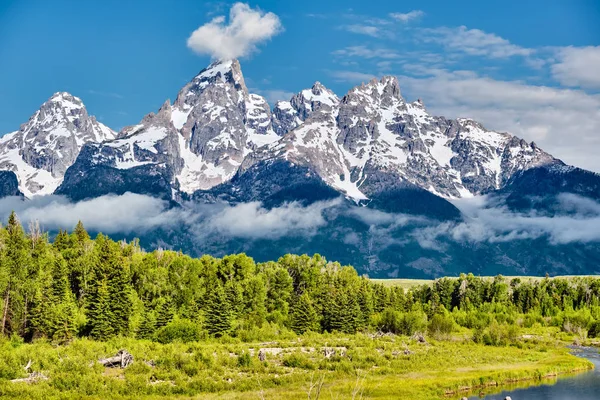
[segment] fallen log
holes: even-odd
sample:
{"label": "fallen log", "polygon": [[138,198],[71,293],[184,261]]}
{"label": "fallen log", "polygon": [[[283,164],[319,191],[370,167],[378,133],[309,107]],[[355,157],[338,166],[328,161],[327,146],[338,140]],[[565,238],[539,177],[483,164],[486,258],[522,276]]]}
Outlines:
{"label": "fallen log", "polygon": [[130,353],[125,350],[119,350],[115,356],[98,360],[98,362],[106,367],[110,368],[114,368],[119,367],[123,369],[132,364],[135,358]]}
{"label": "fallen log", "polygon": [[27,378],[22,378],[12,379],[11,382],[16,383],[20,382],[31,383],[29,384],[34,383],[41,380],[48,380],[49,378],[42,373],[38,372],[33,372],[29,374]]}

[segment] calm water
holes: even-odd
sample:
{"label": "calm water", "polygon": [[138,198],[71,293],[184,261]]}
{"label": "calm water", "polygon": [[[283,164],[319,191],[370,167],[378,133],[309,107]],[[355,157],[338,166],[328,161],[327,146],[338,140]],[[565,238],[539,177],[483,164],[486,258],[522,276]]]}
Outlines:
{"label": "calm water", "polygon": [[[497,394],[489,395],[484,397],[485,400],[503,400],[506,396],[510,396],[514,400],[600,400],[600,357],[598,354],[598,349],[584,349],[581,353],[576,355],[587,358],[595,364],[595,370],[571,376],[560,378],[554,384],[544,385],[521,389],[508,390]],[[468,398],[474,400],[481,399],[481,397],[476,396]]]}

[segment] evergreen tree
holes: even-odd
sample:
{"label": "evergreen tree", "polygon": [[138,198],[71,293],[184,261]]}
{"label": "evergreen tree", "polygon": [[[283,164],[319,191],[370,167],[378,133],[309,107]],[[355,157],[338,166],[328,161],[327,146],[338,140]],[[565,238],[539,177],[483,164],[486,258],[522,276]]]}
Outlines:
{"label": "evergreen tree", "polygon": [[145,309],[142,315],[142,319],[137,332],[136,337],[140,339],[151,339],[156,331],[157,322],[155,317],[153,313]]}
{"label": "evergreen tree", "polygon": [[24,231],[14,211],[9,216],[7,228],[7,234],[3,251],[4,255],[1,267],[5,282],[3,289],[2,314],[0,328],[0,334],[8,335],[14,332],[23,333],[26,321],[28,303],[33,299],[27,297],[25,290],[27,284],[30,256],[28,241]]}
{"label": "evergreen tree", "polygon": [[219,337],[229,332],[232,326],[232,319],[228,301],[225,295],[223,288],[220,284],[215,284],[209,291],[208,297],[206,302],[205,319],[206,328],[209,333],[215,337]]}
{"label": "evergreen tree", "polygon": [[90,237],[89,235],[85,229],[81,220],[79,220],[73,232],[74,235],[79,245],[84,245],[89,239],[90,241]]}
{"label": "evergreen tree", "polygon": [[111,300],[108,286],[107,279],[103,279],[95,283],[94,289],[90,296],[88,315],[90,330],[90,335],[92,338],[101,340],[110,338],[116,333],[113,325],[114,317],[110,305]]}
{"label": "evergreen tree", "polygon": [[155,324],[157,330],[158,329],[166,325],[174,319],[175,313],[175,308],[171,299],[167,299],[161,303],[161,304],[157,309],[157,314],[155,320],[156,320]]}
{"label": "evergreen tree", "polygon": [[319,326],[317,313],[316,313],[309,295],[305,293],[299,297],[294,306],[291,318],[291,329],[298,334],[302,334],[308,331],[312,331],[316,332],[319,331]]}

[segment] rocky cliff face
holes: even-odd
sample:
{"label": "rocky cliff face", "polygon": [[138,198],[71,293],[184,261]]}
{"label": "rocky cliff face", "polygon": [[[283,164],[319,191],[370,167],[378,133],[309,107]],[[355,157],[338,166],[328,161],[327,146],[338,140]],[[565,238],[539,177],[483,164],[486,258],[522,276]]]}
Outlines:
{"label": "rocky cliff face", "polygon": [[[446,198],[454,198],[477,195],[501,188],[515,172],[538,166],[562,163],[534,145],[509,134],[489,131],[476,122],[468,119],[449,120],[443,117],[430,116],[421,101],[409,103],[402,98],[397,78],[385,77],[351,89],[339,102],[336,97],[312,107],[290,106],[286,115],[295,117],[277,125],[288,129],[281,140],[258,152],[246,161],[246,165],[269,159],[285,159],[299,164],[313,166],[321,177],[330,185],[356,200],[365,200],[380,192],[382,178],[389,186],[389,180],[381,175],[392,176],[397,183],[409,183]],[[279,104],[274,115],[281,115],[284,108]],[[293,98],[291,104],[296,104],[305,91]],[[319,92],[328,92],[319,85]]]}
{"label": "rocky cliff face", "polygon": [[[254,165],[268,166],[270,161],[282,161],[307,168],[328,185],[354,201],[370,202],[387,191],[417,188],[445,198],[469,197],[501,189],[517,173],[536,167],[563,164],[536,146],[509,134],[491,131],[470,119],[449,119],[430,115],[421,101],[407,102],[402,96],[397,78],[389,76],[353,88],[341,99],[319,82],[295,95],[288,101],[279,101],[272,111],[263,97],[248,92],[238,60],[215,61],[182,88],[173,104],[167,101],[156,114],[151,113],[136,125],[125,128],[117,135],[88,115],[80,99],[65,93],[56,93],[20,130],[0,138],[0,169],[15,171],[22,191],[28,196],[53,193],[62,182],[59,193],[82,192],[72,185],[92,186],[101,176],[100,171],[111,171],[110,178],[123,177],[105,185],[106,190],[120,192],[128,190],[114,185],[128,185],[126,177],[147,174],[143,182],[160,182],[161,189],[177,200],[228,182]],[[69,179],[63,182],[64,173],[70,166]]]}
{"label": "rocky cliff face", "polygon": [[18,188],[18,181],[17,177],[15,173],[11,171],[0,171],[0,198],[8,196],[21,196],[22,194]]}
{"label": "rocky cliff face", "polygon": [[[199,190],[205,190],[230,180],[236,173],[245,157],[256,149],[279,139],[272,126],[271,111],[265,99],[260,96],[248,93],[238,60],[232,60],[213,63],[202,71],[180,91],[172,106],[168,100],[156,114],[149,114],[137,125],[125,128],[114,140],[90,145],[75,166],[71,178],[61,186],[59,193],[69,194],[74,185],[86,184],[84,179],[91,166],[122,170],[118,175],[127,175],[129,170],[140,169],[151,170],[156,179],[169,182],[172,188],[173,198],[178,198],[178,193],[191,194]],[[123,184],[129,181],[124,179]]]}
{"label": "rocky cliff face", "polygon": [[115,137],[115,133],[88,114],[84,105],[80,99],[65,92],[55,94],[36,111],[26,123],[22,125],[18,131],[0,137],[0,170],[6,170],[13,171],[17,176],[20,189],[26,196],[52,194],[61,182],[66,171],[75,161],[82,147],[87,143],[104,141]]}

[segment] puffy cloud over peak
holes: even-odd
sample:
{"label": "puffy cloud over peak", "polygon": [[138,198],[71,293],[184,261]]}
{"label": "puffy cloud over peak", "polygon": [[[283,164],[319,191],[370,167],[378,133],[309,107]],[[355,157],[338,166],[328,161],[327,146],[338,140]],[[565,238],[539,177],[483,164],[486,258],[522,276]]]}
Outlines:
{"label": "puffy cloud over peak", "polygon": [[219,16],[214,18],[209,22],[196,29],[187,40],[187,46],[196,53],[209,55],[215,59],[230,59],[244,57],[249,55],[257,50],[257,45],[266,41],[281,32],[283,28],[279,17],[275,14],[270,12],[266,13],[258,9],[252,9],[248,4],[240,3],[235,3],[230,10],[228,22],[225,16]]}

